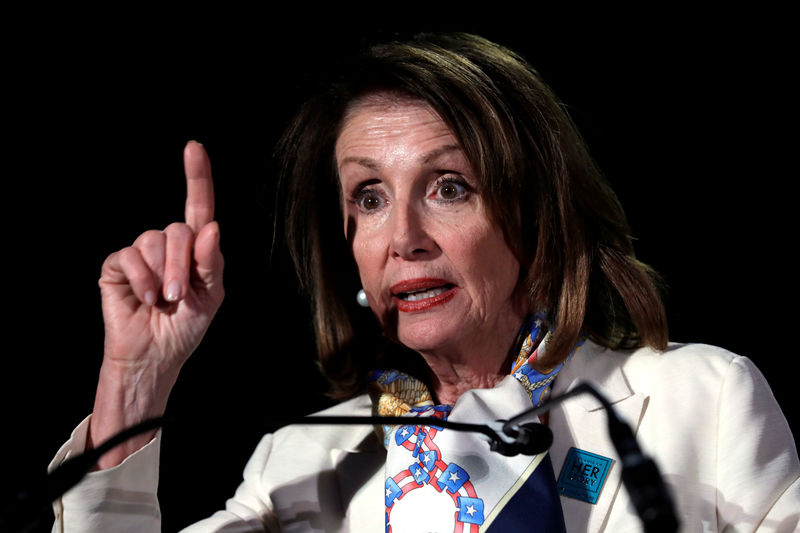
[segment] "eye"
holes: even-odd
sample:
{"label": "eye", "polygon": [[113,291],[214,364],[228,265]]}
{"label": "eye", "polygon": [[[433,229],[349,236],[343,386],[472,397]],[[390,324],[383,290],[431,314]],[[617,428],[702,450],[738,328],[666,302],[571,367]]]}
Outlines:
{"label": "eye", "polygon": [[435,185],[435,198],[440,201],[449,202],[457,201],[465,198],[469,191],[467,184],[459,178],[449,176],[438,179]]}
{"label": "eye", "polygon": [[356,193],[352,201],[354,203],[362,210],[366,212],[374,211],[383,207],[385,200],[376,190],[369,188],[363,188]]}

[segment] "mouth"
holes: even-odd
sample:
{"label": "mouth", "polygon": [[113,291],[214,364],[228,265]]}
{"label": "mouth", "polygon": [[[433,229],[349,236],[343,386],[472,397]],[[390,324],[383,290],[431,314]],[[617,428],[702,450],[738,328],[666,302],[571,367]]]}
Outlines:
{"label": "mouth", "polygon": [[426,290],[403,292],[396,295],[400,300],[412,302],[434,297],[444,293],[453,287],[452,285],[444,285],[446,286],[437,287]]}
{"label": "mouth", "polygon": [[456,286],[446,280],[431,278],[419,278],[400,282],[392,287],[392,298],[395,302],[398,310],[402,312],[413,312],[426,310],[432,307],[446,303],[455,295]]}

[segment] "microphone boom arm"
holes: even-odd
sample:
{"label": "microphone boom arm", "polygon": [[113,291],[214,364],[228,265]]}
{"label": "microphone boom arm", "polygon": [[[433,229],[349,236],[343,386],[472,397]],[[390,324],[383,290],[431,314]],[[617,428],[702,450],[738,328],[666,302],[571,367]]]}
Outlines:
{"label": "microphone boom arm", "polygon": [[[294,423],[308,425],[363,425],[422,425],[478,433],[488,440],[491,450],[510,456],[519,454],[534,455],[546,451],[553,442],[553,434],[547,426],[537,423],[521,423],[522,421],[549,411],[563,402],[579,394],[588,393],[594,396],[606,410],[609,434],[619,456],[622,468],[621,479],[648,533],[678,531],[678,522],[670,495],[653,460],[642,453],[630,427],[617,416],[608,400],[588,383],[582,382],[569,391],[539,406],[525,411],[506,421],[500,420],[486,424],[473,424],[443,420],[435,417],[363,416],[307,416]],[[20,528],[29,527],[39,511],[73,486],[90,470],[102,454],[135,435],[162,426],[165,419],[159,418],[145,421],[121,432],[94,449],[67,460],[48,474],[46,483],[38,490],[20,494],[15,505],[0,514],[0,526]]]}

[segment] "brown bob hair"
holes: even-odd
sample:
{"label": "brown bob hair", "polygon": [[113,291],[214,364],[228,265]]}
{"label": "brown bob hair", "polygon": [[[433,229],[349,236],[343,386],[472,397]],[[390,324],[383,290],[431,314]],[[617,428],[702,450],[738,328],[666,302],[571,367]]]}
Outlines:
{"label": "brown bob hair", "polygon": [[355,297],[361,283],[345,236],[334,148],[345,114],[355,99],[377,92],[389,92],[424,102],[436,111],[453,132],[480,179],[485,205],[521,264],[520,282],[529,296],[532,310],[546,310],[553,333],[543,365],[555,364],[565,359],[581,334],[608,348],[627,349],[645,345],[664,350],[667,343],[666,317],[655,272],[635,258],[626,218],[617,198],[597,168],[563,106],[531,66],[514,52],[480,37],[466,34],[425,34],[406,41],[373,45],[342,70],[341,78],[303,105],[279,143],[277,151],[279,168],[278,223],[284,222],[287,241],[301,284],[310,297],[320,363],[332,386],[332,396],[342,399],[362,391],[367,371],[388,364],[419,373],[419,359],[383,337],[373,315],[357,305]]}

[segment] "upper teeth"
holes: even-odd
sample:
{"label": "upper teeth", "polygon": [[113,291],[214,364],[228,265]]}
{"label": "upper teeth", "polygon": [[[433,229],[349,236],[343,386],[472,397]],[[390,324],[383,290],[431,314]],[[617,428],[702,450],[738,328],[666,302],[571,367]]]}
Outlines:
{"label": "upper teeth", "polygon": [[445,287],[438,287],[436,288],[429,289],[419,292],[407,293],[400,295],[403,300],[408,301],[416,301],[425,299],[430,298],[443,293],[448,289]]}

